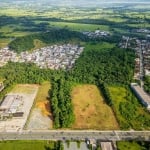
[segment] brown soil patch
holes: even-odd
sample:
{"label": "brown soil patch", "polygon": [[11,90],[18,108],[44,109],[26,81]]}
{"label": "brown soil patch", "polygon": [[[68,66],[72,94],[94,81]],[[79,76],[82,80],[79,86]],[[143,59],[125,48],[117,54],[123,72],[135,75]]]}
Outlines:
{"label": "brown soil patch", "polygon": [[76,120],[73,126],[74,129],[100,129],[104,130],[113,129],[119,129],[118,124],[111,108],[105,102],[98,88],[94,85],[79,85],[74,88],[72,92],[72,99],[74,107],[74,111],[76,119]]}

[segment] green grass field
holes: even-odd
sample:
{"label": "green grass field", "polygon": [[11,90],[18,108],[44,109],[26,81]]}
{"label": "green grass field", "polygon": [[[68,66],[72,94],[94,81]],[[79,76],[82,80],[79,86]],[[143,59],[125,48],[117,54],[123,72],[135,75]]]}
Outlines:
{"label": "green grass field", "polygon": [[0,141],[0,150],[43,150],[54,149],[55,146],[54,146],[56,142],[50,141]]}
{"label": "green grass field", "polygon": [[105,50],[103,51],[108,50],[109,50],[115,47],[115,44],[106,42],[101,42],[99,43],[86,43],[85,46],[85,50],[88,50],[86,51],[90,50],[91,51],[93,49],[97,51],[102,50],[100,51]]}
{"label": "green grass field", "polygon": [[142,146],[136,142],[125,142],[119,141],[121,142],[117,142],[117,149],[120,150],[148,150],[146,147]]}
{"label": "green grass field", "polygon": [[2,48],[6,47],[11,40],[9,39],[11,38],[0,38],[0,48]]}
{"label": "green grass field", "polygon": [[138,130],[148,129],[149,131],[150,127],[150,116],[148,111],[141,105],[137,99],[132,93],[130,90],[122,86],[109,86],[108,88],[110,92],[110,94],[112,98],[113,104],[113,108],[115,112],[117,118],[119,122],[121,128],[124,129],[128,129],[130,128]]}
{"label": "green grass field", "polygon": [[72,30],[81,31],[93,31],[99,29],[99,30],[103,30],[108,31],[109,29],[109,27],[104,25],[99,25],[89,24],[75,23],[61,22],[50,22],[50,25],[53,26],[62,28],[66,27],[64,28],[68,28]]}

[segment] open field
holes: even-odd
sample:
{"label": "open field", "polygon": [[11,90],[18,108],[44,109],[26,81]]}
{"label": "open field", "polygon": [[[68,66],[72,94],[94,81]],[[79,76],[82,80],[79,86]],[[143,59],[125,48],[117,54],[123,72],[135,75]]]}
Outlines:
{"label": "open field", "polygon": [[100,42],[98,43],[87,43],[83,46],[85,46],[85,50],[89,51],[87,50],[91,51],[92,50],[101,51],[105,50],[103,51],[108,50],[110,50],[115,47],[115,44],[113,43],[104,42]]}
{"label": "open field", "polygon": [[109,29],[109,27],[105,25],[99,25],[89,24],[75,23],[61,22],[50,22],[50,25],[57,27],[65,28],[63,27],[68,28],[72,30],[81,31],[93,31],[99,29],[99,30],[103,30],[108,31]]}
{"label": "open field", "polygon": [[75,87],[74,88],[72,92],[72,100],[74,107],[74,111],[76,120],[72,128],[77,129],[98,129],[102,130],[115,129],[119,129],[118,124],[112,111],[110,107],[105,103],[100,91],[99,90],[95,85],[79,85]]}
{"label": "open field", "polygon": [[150,129],[150,116],[146,109],[141,105],[137,99],[132,93],[129,89],[122,86],[110,86],[108,87],[113,103],[113,108],[115,112],[117,118],[121,127],[121,128],[126,129],[132,128],[138,130],[146,129]]}
{"label": "open field", "polygon": [[8,38],[0,38],[0,48],[2,48],[6,47],[11,40]]}
{"label": "open field", "polygon": [[1,140],[0,145],[0,150],[45,150],[54,149],[54,146],[55,142],[51,141],[4,141],[2,142]]}
{"label": "open field", "polygon": [[31,51],[37,49],[41,48],[46,46],[46,44],[41,41],[37,39],[35,39],[34,42],[34,47],[35,48],[31,49]]}
{"label": "open field", "polygon": [[50,109],[50,104],[48,98],[49,98],[49,94],[48,93],[51,87],[50,82],[46,81],[42,83],[39,87],[39,89],[33,106],[30,116],[29,121],[28,119],[27,129],[51,129],[53,124],[53,118],[52,113]]}

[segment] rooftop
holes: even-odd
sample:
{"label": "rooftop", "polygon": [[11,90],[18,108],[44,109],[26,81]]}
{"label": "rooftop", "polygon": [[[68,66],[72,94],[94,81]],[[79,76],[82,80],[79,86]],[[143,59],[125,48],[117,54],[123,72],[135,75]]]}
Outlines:
{"label": "rooftop", "polygon": [[139,95],[146,103],[150,105],[150,97],[140,86],[136,83],[131,83],[131,86]]}

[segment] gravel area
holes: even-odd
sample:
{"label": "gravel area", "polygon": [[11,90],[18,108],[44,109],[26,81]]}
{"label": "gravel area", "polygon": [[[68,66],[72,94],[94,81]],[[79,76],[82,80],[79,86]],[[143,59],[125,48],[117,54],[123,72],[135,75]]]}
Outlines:
{"label": "gravel area", "polygon": [[27,125],[27,130],[42,130],[51,129],[52,127],[52,120],[47,116],[43,116],[41,111],[42,110],[38,108],[34,108],[31,113],[31,115],[29,119],[29,121]]}

